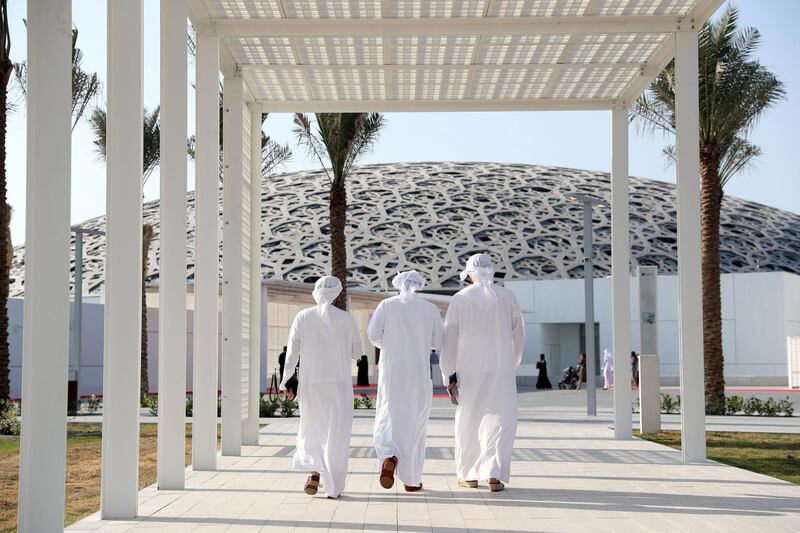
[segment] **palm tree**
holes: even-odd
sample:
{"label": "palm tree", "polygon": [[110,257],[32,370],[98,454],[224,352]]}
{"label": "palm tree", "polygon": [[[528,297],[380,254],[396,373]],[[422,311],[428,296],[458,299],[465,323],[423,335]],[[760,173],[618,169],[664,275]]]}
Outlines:
{"label": "palm tree", "polygon": [[[143,187],[160,162],[160,105],[151,112],[144,110],[143,129]],[[141,393],[144,398],[149,392],[147,345],[147,327],[145,286],[149,269],[149,253],[154,235],[154,228],[146,222],[143,226],[142,302]],[[266,176],[266,172],[272,172],[279,166],[287,161],[292,156],[287,146],[281,146],[262,133],[262,176]],[[105,148],[106,144],[106,111],[98,108],[94,111],[90,120],[95,137],[94,144],[101,159],[105,160],[106,156]],[[188,152],[194,159],[194,136],[188,141]],[[262,115],[262,122],[267,116]]]}
{"label": "palm tree", "polygon": [[[328,178],[330,186],[329,205],[329,217],[331,252],[331,274],[339,279],[343,289],[335,302],[336,306],[343,310],[347,309],[347,259],[345,230],[347,205],[346,188],[346,179],[354,164],[374,145],[385,122],[383,116],[378,113],[316,113],[317,130],[313,131],[308,115],[297,113],[294,117],[294,132],[297,136],[299,145],[304,146],[310,154],[318,159]],[[326,158],[330,165],[330,172],[325,164]]]}
{"label": "palm tree", "polygon": [[[13,67],[10,57],[11,42],[9,32],[7,5],[7,0],[0,0],[0,154],[0,225],[0,250],[4,250],[8,258],[8,251],[12,249],[9,226],[11,217],[11,207],[7,202],[7,181],[5,164],[6,156],[6,149],[5,145],[8,107],[8,84]],[[0,392],[0,401],[9,399],[10,393],[9,378],[9,363],[10,359],[8,341],[8,322],[7,301],[9,293],[9,278],[11,262],[7,260],[0,269],[0,336]]]}
{"label": "palm tree", "polygon": [[[149,394],[149,387],[147,347],[148,342],[147,323],[147,311],[145,287],[149,268],[149,254],[154,234],[154,229],[151,224],[144,222],[142,230],[142,286],[141,325],[140,378],[140,396],[144,398]],[[157,106],[151,113],[145,108],[143,118],[143,187],[160,162],[160,106]],[[107,115],[104,109],[96,108],[93,113],[90,120],[95,137],[94,143],[96,150],[102,159],[106,161],[106,129]]]}
{"label": "palm tree", "polygon": [[[732,177],[747,167],[761,154],[761,150],[746,139],[762,114],[785,96],[784,84],[752,56],[762,40],[757,28],[738,28],[738,9],[729,6],[717,21],[706,22],[699,33],[700,161],[701,171],[701,229],[704,351],[706,408],[708,414],[724,414],[724,363],[722,347],[721,296],[720,283],[720,210],[724,187]],[[675,133],[675,70],[673,61],[652,83],[646,92],[636,101],[631,110],[631,117],[641,129],[653,132]],[[675,159],[675,146],[668,146],[664,152],[671,161]]]}
{"label": "palm tree", "polygon": [[[12,211],[6,200],[5,147],[5,133],[7,105],[7,85],[13,69],[17,87],[23,98],[26,96],[27,82],[27,65],[25,61],[12,65],[9,58],[10,46],[6,0],[0,0],[0,39],[4,44],[0,62],[0,78],[2,82],[0,107],[2,116],[0,133],[3,137],[1,158],[0,187],[3,196],[0,200],[0,250],[5,250],[7,258],[13,258],[13,251],[9,227]],[[99,93],[101,85],[97,73],[87,73],[82,67],[83,53],[77,46],[78,30],[73,27],[72,34],[71,70],[72,84],[72,130],[76,126]],[[9,355],[7,338],[8,320],[6,303],[8,295],[11,259],[8,259],[0,271],[0,399],[9,397],[8,368]]]}

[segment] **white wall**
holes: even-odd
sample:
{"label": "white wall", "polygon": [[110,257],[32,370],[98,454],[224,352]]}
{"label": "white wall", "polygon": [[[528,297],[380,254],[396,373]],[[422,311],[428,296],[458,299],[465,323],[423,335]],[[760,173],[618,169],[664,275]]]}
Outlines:
{"label": "white wall", "polygon": [[[724,274],[721,281],[722,297],[723,339],[726,380],[731,385],[757,384],[786,385],[788,373],[786,339],[788,335],[800,335],[800,276],[777,272],[766,273]],[[534,363],[539,353],[547,353],[547,346],[553,343],[554,335],[558,335],[561,346],[561,360],[549,362],[552,375],[571,363],[568,354],[574,353],[578,342],[578,324],[584,320],[583,279],[567,280],[509,281],[504,285],[514,292],[524,313],[528,336],[523,362]],[[678,346],[678,304],[676,276],[658,276],[657,285],[658,342],[662,376],[665,383],[675,384],[679,373]],[[606,348],[611,349],[611,278],[594,279],[595,297],[595,318],[600,328],[600,352]],[[631,345],[638,351],[638,289],[636,279],[631,277]],[[536,374],[534,364],[524,364],[520,369],[519,376],[532,376]],[[571,334],[575,338],[570,345]]]}

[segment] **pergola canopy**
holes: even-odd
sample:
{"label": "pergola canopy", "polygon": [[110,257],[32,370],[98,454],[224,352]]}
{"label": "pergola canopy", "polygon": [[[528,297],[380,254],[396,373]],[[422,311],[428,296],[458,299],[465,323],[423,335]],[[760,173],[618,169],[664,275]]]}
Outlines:
{"label": "pergola canopy", "polygon": [[675,54],[674,31],[698,28],[720,4],[722,0],[334,0],[192,0],[191,18],[199,32],[216,34],[221,40],[221,67],[226,76],[242,75],[250,100],[261,104],[264,111],[485,111],[555,109],[609,109],[630,104]]}

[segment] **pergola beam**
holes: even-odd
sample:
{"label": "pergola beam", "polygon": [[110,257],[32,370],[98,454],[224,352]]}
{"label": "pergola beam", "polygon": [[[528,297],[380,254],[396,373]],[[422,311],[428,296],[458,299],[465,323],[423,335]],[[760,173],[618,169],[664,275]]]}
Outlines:
{"label": "pergola beam", "polygon": [[468,70],[479,71],[548,71],[561,71],[575,69],[637,69],[655,76],[660,72],[660,68],[649,67],[646,63],[627,62],[623,63],[599,62],[597,63],[553,63],[531,64],[431,64],[360,64],[356,65],[340,64],[251,64],[239,63],[239,67],[242,72],[257,72],[270,70],[284,72],[323,70],[336,71],[373,71],[377,69],[387,72],[393,72],[405,70],[460,71]]}
{"label": "pergola beam", "polygon": [[[673,32],[661,44],[659,48],[648,61],[648,69],[642,72],[619,97],[618,104],[622,106],[628,106],[637,99],[675,56],[675,33]],[[705,2],[698,3],[693,10],[678,27],[678,31],[683,30],[697,31],[713,14],[725,0],[706,0]]]}
{"label": "pergola beam", "polygon": [[247,37],[347,37],[442,36],[488,36],[581,34],[644,33],[670,33],[678,30],[683,19],[676,16],[570,16],[454,18],[403,19],[249,19],[209,18],[210,29],[222,38]]}
{"label": "pergola beam", "polygon": [[265,99],[260,101],[263,113],[314,112],[478,112],[501,111],[566,111],[611,110],[615,103],[614,99],[522,99],[492,100],[465,99],[461,100],[419,100],[415,101],[397,100],[293,100],[274,101]]}

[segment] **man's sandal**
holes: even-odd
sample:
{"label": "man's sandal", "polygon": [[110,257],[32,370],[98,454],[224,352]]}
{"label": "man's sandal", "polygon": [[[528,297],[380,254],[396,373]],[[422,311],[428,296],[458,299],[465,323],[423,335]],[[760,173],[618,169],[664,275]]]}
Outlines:
{"label": "man's sandal", "polygon": [[382,487],[386,489],[391,489],[394,484],[394,474],[398,460],[397,457],[393,456],[384,460],[382,465],[381,474],[379,480]]}
{"label": "man's sandal", "polygon": [[503,491],[504,489],[504,484],[500,481],[496,479],[489,479],[488,481],[488,485],[490,492],[496,492]]}
{"label": "man's sandal", "polygon": [[406,492],[415,492],[419,491],[423,488],[423,484],[421,482],[419,485],[415,486],[404,485],[404,488]]}
{"label": "man's sandal", "polygon": [[478,486],[478,481],[476,480],[463,480],[459,479],[458,481],[458,485],[465,488],[477,488]]}
{"label": "man's sandal", "polygon": [[316,474],[311,474],[313,475],[309,475],[304,488],[304,492],[308,495],[313,496],[317,494],[319,486],[320,476]]}

